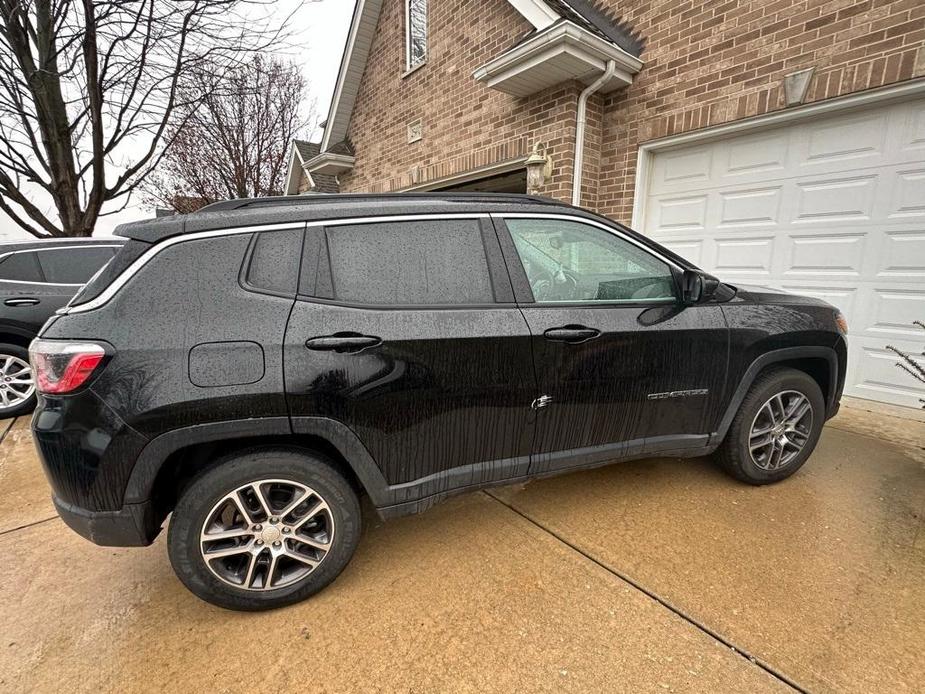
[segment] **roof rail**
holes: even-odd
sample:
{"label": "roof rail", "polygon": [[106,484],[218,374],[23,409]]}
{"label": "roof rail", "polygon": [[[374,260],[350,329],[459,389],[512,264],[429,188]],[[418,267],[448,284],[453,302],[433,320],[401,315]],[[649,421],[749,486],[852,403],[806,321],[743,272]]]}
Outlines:
{"label": "roof rail", "polygon": [[557,203],[554,199],[531,195],[503,193],[469,192],[403,192],[401,193],[369,193],[321,194],[290,196],[275,196],[235,199],[212,203],[201,208],[195,213],[227,211],[257,208],[336,203],[342,201],[364,201],[384,199],[406,200],[412,198],[427,200],[505,202],[545,204]]}

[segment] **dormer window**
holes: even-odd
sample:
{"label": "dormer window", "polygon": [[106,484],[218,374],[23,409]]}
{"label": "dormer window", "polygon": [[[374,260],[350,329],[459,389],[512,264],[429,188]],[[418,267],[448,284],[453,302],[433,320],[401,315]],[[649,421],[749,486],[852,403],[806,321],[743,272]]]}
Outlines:
{"label": "dormer window", "polygon": [[406,0],[406,68],[409,72],[424,64],[427,58],[427,0]]}

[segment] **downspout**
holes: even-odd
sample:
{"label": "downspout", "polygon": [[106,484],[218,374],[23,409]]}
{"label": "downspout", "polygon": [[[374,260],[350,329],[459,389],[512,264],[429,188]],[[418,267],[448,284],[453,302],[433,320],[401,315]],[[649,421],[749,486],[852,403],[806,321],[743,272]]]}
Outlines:
{"label": "downspout", "polygon": [[583,177],[583,166],[585,137],[587,116],[587,103],[590,97],[600,89],[614,77],[618,66],[614,60],[609,60],[602,76],[584,90],[579,97],[578,104],[573,180],[572,205],[580,207],[581,199],[581,188]]}

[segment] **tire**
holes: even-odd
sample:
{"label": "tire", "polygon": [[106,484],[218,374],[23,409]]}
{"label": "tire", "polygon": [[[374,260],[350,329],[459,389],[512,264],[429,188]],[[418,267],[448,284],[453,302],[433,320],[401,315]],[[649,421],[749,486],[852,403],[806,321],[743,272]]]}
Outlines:
{"label": "tire", "polygon": [[[228,456],[200,475],[185,489],[172,514],[168,534],[168,553],[175,572],[184,585],[199,598],[223,608],[244,611],[268,610],[296,603],[323,589],[337,577],[352,558],[360,536],[361,515],[358,497],[348,482],[325,457],[295,448],[255,449]],[[272,514],[262,511],[252,483],[257,486]],[[231,539],[207,539],[218,532],[244,533]],[[204,552],[214,557],[215,551],[231,551],[231,556],[205,559]],[[283,516],[286,507],[296,503],[297,497],[303,500]],[[321,501],[325,507],[313,514],[306,509],[316,509]],[[306,558],[317,564],[311,567]]]}
{"label": "tire", "polygon": [[[806,373],[794,369],[781,367],[767,370],[758,376],[748,391],[716,455],[718,461],[727,472],[738,480],[754,485],[762,485],[780,481],[792,475],[806,462],[817,444],[825,420],[825,405],[822,393],[817,383]],[[805,416],[795,424],[791,423],[806,402],[809,406],[811,421]],[[796,409],[789,425],[780,414],[791,407]],[[781,446],[779,433],[790,443]],[[752,443],[760,446],[752,452]],[[795,450],[800,441],[802,446]]]}
{"label": "tire", "polygon": [[[29,361],[28,350],[22,346],[6,343],[0,343],[0,392],[0,419],[10,418],[30,414],[35,409],[37,398],[34,385],[34,376]],[[23,389],[18,382],[10,384],[1,379],[11,378],[18,381],[23,379],[15,379],[16,375],[23,375],[22,370],[28,366],[28,378],[31,386]],[[7,404],[11,398],[15,398],[15,402]],[[29,393],[24,399],[19,395]]]}

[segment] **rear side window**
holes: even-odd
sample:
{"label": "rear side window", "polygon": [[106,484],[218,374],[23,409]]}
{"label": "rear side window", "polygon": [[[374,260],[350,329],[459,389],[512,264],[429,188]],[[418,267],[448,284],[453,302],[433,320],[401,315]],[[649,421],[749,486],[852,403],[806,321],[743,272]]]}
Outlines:
{"label": "rear side window", "polygon": [[36,252],[20,252],[18,253],[13,253],[0,260],[0,280],[34,282],[42,282],[43,280],[36,257]]}
{"label": "rear side window", "polygon": [[85,247],[42,250],[36,254],[46,282],[54,284],[84,284],[113,257],[113,249],[109,247]]}
{"label": "rear side window", "polygon": [[245,278],[246,284],[251,288],[275,294],[295,296],[297,284],[303,232],[301,228],[281,231],[265,232],[256,235],[251,248],[248,267]]}
{"label": "rear side window", "polygon": [[494,303],[494,296],[478,220],[461,219],[412,222],[392,222],[332,227],[327,229],[327,234],[335,300],[366,305],[465,305]]}

